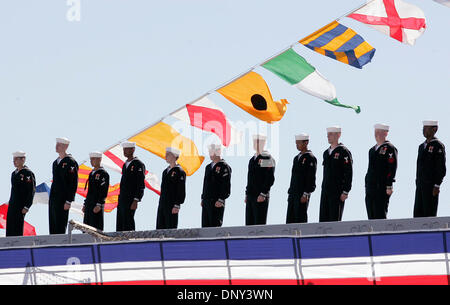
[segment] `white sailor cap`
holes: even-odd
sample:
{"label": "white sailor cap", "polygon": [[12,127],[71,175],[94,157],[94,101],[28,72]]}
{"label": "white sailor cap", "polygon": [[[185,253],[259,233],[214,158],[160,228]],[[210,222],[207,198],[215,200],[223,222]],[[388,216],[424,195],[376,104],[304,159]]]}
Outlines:
{"label": "white sailor cap", "polygon": [[219,144],[212,144],[208,145],[208,150],[211,151],[217,151],[221,150],[222,146]]}
{"label": "white sailor cap", "polygon": [[438,124],[438,121],[432,120],[427,120],[423,121],[423,126],[434,126],[432,127],[436,126],[437,128]]}
{"label": "white sailor cap", "polygon": [[305,133],[303,133],[295,135],[295,140],[303,140],[301,141],[309,140],[309,135]]}
{"label": "white sailor cap", "polygon": [[267,136],[262,134],[256,134],[254,135],[253,136],[253,140],[266,140],[267,138]]}
{"label": "white sailor cap", "polygon": [[388,125],[380,123],[374,125],[374,129],[385,130],[385,131],[389,131],[389,127],[390,128]]}
{"label": "white sailor cap", "polygon": [[56,138],[56,142],[59,143],[64,144],[68,144],[66,145],[70,144],[70,140],[69,139],[64,137],[59,137],[61,138]]}
{"label": "white sailor cap", "polygon": [[339,126],[332,126],[327,128],[326,129],[327,133],[334,132],[341,132],[341,127]]}
{"label": "white sailor cap", "polygon": [[26,157],[26,153],[22,151],[15,151],[17,152],[13,152],[12,154],[14,158],[19,157]]}
{"label": "white sailor cap", "polygon": [[133,142],[126,141],[121,143],[122,148],[135,148],[136,144],[137,143]]}
{"label": "white sailor cap", "polygon": [[180,151],[179,149],[172,147],[167,147],[166,150],[166,154],[167,152],[171,153],[177,157],[179,157],[181,152]]}
{"label": "white sailor cap", "polygon": [[101,158],[103,154],[102,153],[97,151],[92,151],[94,152],[90,152],[89,155],[90,158]]}

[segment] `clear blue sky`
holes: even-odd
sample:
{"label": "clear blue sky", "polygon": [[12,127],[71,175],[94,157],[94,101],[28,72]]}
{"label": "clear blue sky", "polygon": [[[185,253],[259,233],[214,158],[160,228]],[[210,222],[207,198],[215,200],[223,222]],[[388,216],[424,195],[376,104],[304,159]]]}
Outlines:
{"label": "clear blue sky", "polygon": [[[72,140],[69,150],[78,161],[86,160],[90,151],[103,149],[160,118],[307,35],[361,4],[362,0],[331,1],[267,0],[173,0],[159,1],[137,0],[81,0],[81,21],[69,22],[66,17],[69,7],[65,1],[42,0],[36,1],[14,0],[0,3],[0,95],[2,142],[0,154],[0,191],[3,203],[8,201],[10,189],[10,175],[13,169],[11,152],[21,149],[28,153],[28,166],[35,172],[38,183],[51,178],[51,164],[57,156],[54,150],[55,137],[66,136]],[[322,179],[322,152],[328,147],[325,127],[337,124],[343,127],[342,142],[352,151],[354,159],[354,178],[353,187],[345,206],[343,220],[367,219],[364,200],[364,177],[367,167],[369,148],[374,145],[373,124],[383,121],[391,126],[389,138],[399,150],[399,166],[389,209],[388,218],[407,218],[412,216],[417,146],[424,140],[421,133],[423,119],[435,119],[440,121],[438,136],[445,144],[450,145],[449,99],[450,93],[450,43],[448,32],[450,25],[450,9],[429,0],[407,0],[421,7],[427,18],[427,30],[414,47],[402,44],[356,21],[344,18],[341,22],[355,30],[377,49],[372,62],[360,70],[315,53],[299,45],[295,49],[336,86],[341,103],[361,105],[362,112],[358,115],[349,109],[336,108],[293,88],[271,73],[261,68],[255,70],[265,78],[275,99],[286,98],[290,102],[286,115],[278,125],[278,137],[270,147],[277,157],[276,180],[272,189],[268,217],[268,224],[284,223],[292,159],[296,154],[294,135],[301,132],[310,133],[310,147],[318,158],[317,189],[312,196],[309,211],[309,222],[318,222],[320,190]],[[232,195],[227,201],[223,226],[244,225],[244,195],[248,160],[252,152],[247,151],[246,155],[226,158],[232,168]],[[187,179],[188,195],[180,213],[179,228],[199,227],[201,218],[200,198],[205,161],[199,171]],[[155,229],[158,196],[147,190],[136,214],[137,230]],[[34,205],[25,219],[36,226],[38,234],[48,234],[47,205]],[[254,119],[216,93],[210,98],[224,109],[230,120],[246,122]],[[139,148],[137,153],[149,170],[160,176],[166,165],[165,161]],[[441,190],[438,216],[450,216],[450,188],[446,177]],[[114,231],[116,212],[105,214],[105,231]],[[119,175],[111,173],[113,183],[119,181]],[[70,218],[81,220],[80,216],[71,213]]]}

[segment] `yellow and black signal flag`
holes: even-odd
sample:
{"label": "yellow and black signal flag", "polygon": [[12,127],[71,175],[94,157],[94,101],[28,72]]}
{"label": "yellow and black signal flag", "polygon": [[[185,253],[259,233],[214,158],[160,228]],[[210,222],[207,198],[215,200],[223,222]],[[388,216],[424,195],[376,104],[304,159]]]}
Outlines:
{"label": "yellow and black signal flag", "polygon": [[267,85],[262,76],[255,72],[252,71],[227,85],[216,91],[236,105],[250,114],[259,119],[270,123],[281,120],[287,109],[288,100],[282,99],[279,101],[274,101]]}

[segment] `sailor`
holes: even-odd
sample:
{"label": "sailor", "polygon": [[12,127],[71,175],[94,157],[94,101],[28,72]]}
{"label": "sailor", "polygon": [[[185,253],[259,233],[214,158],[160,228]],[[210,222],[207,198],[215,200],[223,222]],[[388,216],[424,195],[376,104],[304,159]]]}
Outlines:
{"label": "sailor", "polygon": [[341,143],[339,141],[341,134],[341,127],[335,126],[327,128],[327,136],[330,147],[323,152],[323,178],[321,194],[319,222],[341,221],[343,213],[345,200],[347,199],[352,185],[352,156],[349,150]]}
{"label": "sailor", "polygon": [[32,171],[25,165],[26,155],[24,151],[18,151],[13,153],[13,163],[16,168],[16,170],[12,172],[11,179],[11,193],[8,207],[6,223],[6,236],[22,236],[24,227],[24,217],[28,212],[32,204],[36,186],[35,177]]}
{"label": "sailor", "polygon": [[118,199],[116,226],[116,231],[135,231],[135,223],[134,216],[139,203],[143,198],[145,187],[145,173],[146,171],[144,163],[134,156],[136,143],[127,141],[120,144],[122,145],[124,155],[127,159],[122,168],[122,175],[120,183],[120,191]]}
{"label": "sailor", "polygon": [[104,206],[109,187],[109,175],[101,165],[102,157],[102,152],[91,152],[89,155],[91,164],[93,168],[89,175],[85,188],[87,188],[87,193],[83,208],[84,216],[83,223],[101,230],[103,230],[104,224]]}
{"label": "sailor", "polygon": [[178,217],[181,206],[185,199],[186,191],[185,193],[186,174],[177,162],[181,152],[177,149],[172,147],[167,147],[165,156],[166,162],[170,165],[162,172],[161,192],[157,214],[157,222],[156,229],[176,229],[178,226]]}
{"label": "sailor", "polygon": [[416,181],[416,188],[414,210],[413,217],[435,217],[437,214],[440,187],[446,174],[446,157],[444,144],[435,137],[438,129],[438,121],[426,120],[428,121],[423,121],[423,134],[426,139],[424,143],[420,144],[418,150]]}
{"label": "sailor", "polygon": [[253,135],[253,146],[256,153],[249,161],[247,183],[245,195],[246,211],[246,225],[259,225],[266,224],[268,207],[270,195],[270,189],[274,183],[275,160],[272,157],[269,152],[265,151],[264,148],[267,138],[265,135]]}
{"label": "sailor", "polygon": [[306,223],[308,219],[307,216],[307,211],[311,195],[314,191],[316,187],[316,181],[317,159],[308,148],[309,140],[309,135],[304,133],[295,136],[295,140],[297,149],[300,153],[294,157],[291,176],[290,186],[288,192],[288,203],[286,223]]}
{"label": "sailor", "polygon": [[368,219],[386,219],[388,210],[389,199],[393,192],[393,182],[395,182],[395,178],[397,167],[397,158],[398,152],[395,146],[390,141],[386,140],[389,130],[389,126],[385,124],[376,124],[374,127],[374,134],[376,142],[376,145],[369,150],[369,160],[368,169],[365,178],[365,183],[366,195],[365,199]]}
{"label": "sailor", "polygon": [[201,196],[202,216],[202,227],[222,227],[225,204],[225,200],[229,197],[231,188],[231,168],[221,157],[221,145],[217,144],[212,144],[208,146],[210,158],[212,162],[206,166],[203,185],[203,191]]}
{"label": "sailor", "polygon": [[69,210],[74,200],[78,184],[78,164],[70,154],[67,154],[67,150],[70,142],[67,138],[56,138],[56,147],[55,149],[59,156],[53,163],[52,167],[53,177],[49,199],[49,228],[50,234],[65,234],[67,226]]}

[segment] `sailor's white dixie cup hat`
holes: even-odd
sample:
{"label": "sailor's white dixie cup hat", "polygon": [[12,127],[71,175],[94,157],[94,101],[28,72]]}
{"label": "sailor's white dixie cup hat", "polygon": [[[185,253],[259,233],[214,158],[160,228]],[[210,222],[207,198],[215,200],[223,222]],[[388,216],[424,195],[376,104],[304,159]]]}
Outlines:
{"label": "sailor's white dixie cup hat", "polygon": [[334,132],[341,132],[341,127],[339,126],[332,126],[327,128],[326,129],[327,133]]}
{"label": "sailor's white dixie cup hat", "polygon": [[262,134],[256,134],[254,135],[253,136],[253,140],[266,140],[267,138],[267,136]]}
{"label": "sailor's white dixie cup hat", "polygon": [[137,143],[133,142],[126,141],[121,143],[122,148],[135,148],[136,144]]}
{"label": "sailor's white dixie cup hat", "polygon": [[387,125],[382,123],[378,123],[374,125],[374,129],[389,131],[389,128],[391,128]]}
{"label": "sailor's white dixie cup hat", "polygon": [[68,138],[64,137],[58,137],[60,138],[56,138],[56,143],[67,144],[67,145],[70,144],[70,140]]}
{"label": "sailor's white dixie cup hat", "polygon": [[102,153],[97,151],[92,151],[94,152],[90,152],[89,155],[90,158],[100,158],[102,157]]}
{"label": "sailor's white dixie cup hat", "polygon": [[212,143],[214,144],[209,144],[208,146],[208,150],[211,151],[217,151],[221,150],[222,146],[221,144],[216,144]]}
{"label": "sailor's white dixie cup hat", "polygon": [[174,156],[179,157],[181,152],[180,151],[179,149],[172,147],[167,147],[166,149],[166,153],[168,152],[173,154]]}
{"label": "sailor's white dixie cup hat", "polygon": [[26,157],[26,153],[22,151],[15,151],[17,152],[13,152],[12,154],[14,158],[19,157]]}
{"label": "sailor's white dixie cup hat", "polygon": [[438,125],[438,121],[432,120],[427,120],[423,121],[423,126],[428,126],[437,127]]}
{"label": "sailor's white dixie cup hat", "polygon": [[295,140],[303,140],[301,141],[309,140],[309,135],[305,133],[302,133],[295,135]]}

